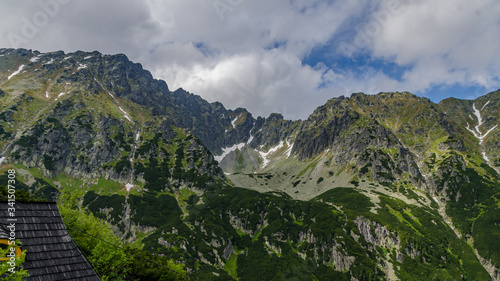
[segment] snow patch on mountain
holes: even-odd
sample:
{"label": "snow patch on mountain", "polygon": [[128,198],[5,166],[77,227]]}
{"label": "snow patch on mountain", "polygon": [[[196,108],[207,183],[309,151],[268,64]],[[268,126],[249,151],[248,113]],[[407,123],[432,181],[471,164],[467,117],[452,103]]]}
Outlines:
{"label": "snow patch on mountain", "polygon": [[485,103],[481,109],[482,111],[484,108],[485,107],[490,103],[490,99],[486,104]]}
{"label": "snow patch on mountain", "polygon": [[482,151],[483,158],[488,162],[491,160],[487,157],[487,156],[485,152],[486,151]]}
{"label": "snow patch on mountain", "polygon": [[241,117],[242,114],[239,115],[232,120],[231,123],[233,128],[236,128],[236,124],[237,120]]}
{"label": "snow patch on mountain", "polygon": [[59,97],[60,97],[66,94],[65,92],[60,92],[62,93],[59,93],[58,97],[54,100],[57,101]]}
{"label": "snow patch on mountain", "polygon": [[475,127],[478,132],[480,132],[479,129],[479,128],[483,123],[480,111],[475,107],[475,103],[473,103],[473,107],[474,113],[476,116],[478,120],[478,125],[476,126]]}
{"label": "snow patch on mountain", "polygon": [[20,73],[25,66],[24,64],[22,65],[14,72],[7,78],[9,80],[16,75]]}
{"label": "snow patch on mountain", "polygon": [[129,116],[127,112],[126,112],[119,106],[118,108],[121,110],[124,115],[124,116],[128,121],[132,122],[132,121]]}
{"label": "snow patch on mountain", "polygon": [[288,148],[285,153],[287,155],[287,159],[290,157],[293,146],[293,144],[289,144],[287,140],[286,143],[288,147]]}
{"label": "snow patch on mountain", "polygon": [[87,68],[87,65],[85,64],[79,64],[79,68],[78,66],[77,71],[83,69]]}
{"label": "snow patch on mountain", "polygon": [[126,116],[127,114],[120,106],[119,108]]}
{"label": "snow patch on mountain", "polygon": [[260,151],[258,151],[260,155],[263,160],[263,163],[262,168],[266,167],[268,165],[269,161],[267,158],[267,156],[268,154],[264,152]]}
{"label": "snow patch on mountain", "polygon": [[116,100],[115,96],[110,92],[107,90],[103,88],[112,98]]}
{"label": "snow patch on mountain", "polygon": [[491,131],[492,131],[498,127],[498,125],[495,125],[495,126],[486,132],[482,137],[483,140]]}
{"label": "snow patch on mountain", "polygon": [[105,91],[114,99],[116,100],[115,96],[105,88],[98,82],[96,78],[94,78],[94,81]]}
{"label": "snow patch on mountain", "polygon": [[261,167],[264,167],[268,165],[270,161],[268,158],[271,154],[273,154],[284,146],[284,142],[283,141],[279,141],[281,142],[277,145],[273,147],[272,147],[266,152],[259,151],[259,153],[260,155],[263,160],[263,166]]}
{"label": "snow patch on mountain", "polygon": [[[222,148],[223,152],[222,154],[218,156],[214,156],[214,159],[219,162],[221,162],[227,155],[233,151],[238,150],[236,149],[240,150],[251,143],[253,141],[254,137],[252,134],[253,128],[254,130],[255,124],[250,131],[250,135],[248,140],[245,142],[239,143],[234,145],[230,147]],[[232,121],[231,123],[234,129],[235,123],[241,114],[233,120]],[[227,130],[224,132],[227,133]]]}
{"label": "snow patch on mountain", "polygon": [[471,129],[469,124],[467,122],[467,126],[466,129],[472,133],[475,137],[479,139],[479,135],[476,131]]}
{"label": "snow patch on mountain", "polygon": [[2,162],[7,158],[5,157],[1,157],[0,160],[0,164],[1,166]]}
{"label": "snow patch on mountain", "polygon": [[238,143],[240,144],[236,144],[230,147],[225,148],[221,149],[223,150],[223,153],[221,155],[217,156],[214,157],[215,160],[219,162],[223,160],[225,156],[226,156],[231,152],[237,150],[237,149],[240,150],[247,144],[245,143]]}
{"label": "snow patch on mountain", "polygon": [[248,145],[253,141],[254,137],[250,134],[250,136],[246,144]]}
{"label": "snow patch on mountain", "polygon": [[[479,140],[481,145],[483,142],[485,137],[492,131],[497,128],[498,124],[483,134],[480,129],[480,128],[484,123],[480,112],[475,106],[475,102],[473,105],[474,114],[477,116],[478,123],[474,128],[470,128],[470,124],[468,122],[466,129],[470,131]],[[485,105],[489,103],[489,101],[485,104]]]}
{"label": "snow patch on mountain", "polygon": [[[476,107],[474,102],[473,104],[473,109],[478,121],[478,123],[474,128],[470,128],[470,124],[468,122],[466,129],[472,133],[479,141],[479,144],[482,146],[484,139],[494,130],[498,127],[498,124],[491,128],[485,133],[481,132],[480,128],[484,123],[482,119],[481,112]],[[488,162],[491,160],[487,157],[486,153],[483,148],[482,154],[484,159]],[[480,109],[482,110],[490,101],[489,101]]]}
{"label": "snow patch on mountain", "polygon": [[[419,160],[415,161],[415,163],[417,166],[417,168],[419,172],[424,178],[426,180],[427,180],[427,176],[422,172],[422,168],[419,163],[418,161]],[[422,158],[417,154],[416,154],[417,158]]]}
{"label": "snow patch on mountain", "polygon": [[249,132],[250,136],[246,143],[248,145],[253,141],[254,137],[252,134],[252,130],[253,131],[255,127],[255,123],[254,123],[252,128]]}
{"label": "snow patch on mountain", "polygon": [[[121,104],[119,102],[114,95],[105,88],[99,83],[95,77],[94,80],[106,93],[107,93],[114,99],[117,104]],[[119,105],[118,107],[122,113],[123,113],[125,118],[129,121],[132,122],[132,121],[128,113],[123,110]]]}

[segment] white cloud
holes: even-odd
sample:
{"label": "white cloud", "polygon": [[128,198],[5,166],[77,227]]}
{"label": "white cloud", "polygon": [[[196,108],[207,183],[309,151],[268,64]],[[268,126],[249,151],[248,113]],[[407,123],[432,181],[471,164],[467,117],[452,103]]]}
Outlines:
{"label": "white cloud", "polygon": [[266,51],[262,50],[258,52],[229,56],[219,61],[213,66],[197,64],[187,69],[177,68],[175,72],[164,73],[159,75],[170,76],[179,83],[172,86],[179,86],[196,93],[203,93],[205,98],[210,101],[225,100],[225,105],[230,108],[244,107],[256,115],[266,116],[272,112],[280,112],[285,113],[290,117],[299,117],[304,118],[319,104],[325,101],[325,97],[318,94],[315,89],[321,82],[322,71],[315,70],[308,66],[303,66],[298,58],[292,54],[278,50],[272,50]]}
{"label": "white cloud", "polygon": [[[165,56],[153,56],[157,61],[146,64],[151,66],[155,75],[166,80],[172,88],[182,87],[211,101],[222,101],[227,108],[245,107],[256,115],[266,116],[272,112],[277,111],[289,117],[305,118],[316,107],[335,95],[334,91],[319,90],[324,70],[316,70],[302,63],[303,57],[311,52],[314,47],[327,43],[337,31],[340,25],[354,13],[359,13],[363,8],[364,0],[351,1],[347,4],[339,2],[313,1],[278,1],[243,1],[212,1],[209,6],[206,1],[198,3],[203,9],[193,9],[184,4],[164,5],[163,10],[168,10],[174,15],[190,14],[190,17],[175,17],[173,28],[165,32],[166,43],[154,47],[154,53],[165,53]],[[237,3],[223,12],[222,19],[214,6],[213,3]],[[203,50],[195,48],[192,42],[203,43]],[[155,5],[159,2],[149,1]]]}
{"label": "white cloud", "polygon": [[456,83],[465,84],[474,84],[488,88],[499,86],[499,68],[500,58],[497,54],[500,50],[500,25],[498,18],[500,11],[500,5],[498,1],[492,0],[475,1],[455,0],[447,0],[437,1],[423,0],[412,2],[402,6],[397,14],[391,14],[381,30],[380,35],[374,37],[371,49],[373,56],[393,61],[400,65],[409,65],[413,68],[405,73],[402,85],[413,91],[424,90],[436,85],[444,84],[451,85]]}
{"label": "white cloud", "polygon": [[[84,50],[98,50],[105,53],[126,53],[132,60],[140,62],[158,78],[165,79],[172,89],[182,87],[212,101],[219,100],[230,108],[241,106],[247,107],[257,115],[268,115],[271,111],[290,112],[303,118],[332,95],[318,90],[323,72],[302,64],[300,60],[316,46],[327,43],[346,19],[362,10],[368,0],[342,1],[277,1],[219,0],[163,1],[157,0],[103,1],[70,1],[66,4],[58,4],[60,0],[42,0],[43,3],[56,3],[58,12],[51,16],[47,24],[38,28],[35,36],[26,40],[19,46],[44,51],[63,50],[67,51]],[[4,32],[22,34],[23,21],[18,20],[23,17],[31,19],[35,13],[44,12],[43,7],[20,1],[3,3],[0,15],[4,17]],[[13,45],[3,35],[0,42],[4,47]]]}
{"label": "white cloud", "polygon": [[[88,1],[62,0],[41,0],[36,3],[23,1],[1,1],[0,6],[0,47],[14,47],[8,35],[17,34],[21,39],[19,46],[44,51],[97,50],[107,54],[124,53],[132,60],[141,63],[158,78],[164,79],[172,90],[182,87],[211,101],[220,100],[227,108],[246,107],[255,115],[266,116],[274,110],[283,113],[288,117],[306,118],[313,109],[332,97],[360,91],[372,94],[381,91],[408,90],[422,92],[436,85],[460,83],[475,84],[488,88],[500,85],[499,26],[500,5],[494,0],[467,1],[463,0],[379,0],[375,1],[363,0],[342,1],[328,0],[278,0],[274,1],[254,0],[200,0],[178,1],[168,0]],[[342,68],[320,63],[313,68],[303,63],[304,58],[314,52],[316,47],[333,48],[357,32],[361,35],[347,42],[358,47],[361,54],[369,55],[368,60],[377,59],[409,68],[399,81],[372,67],[347,65]],[[35,31],[25,37],[28,21],[35,25]],[[45,12],[47,20],[41,24],[34,24],[42,18]],[[53,10],[45,9],[51,3]]]}

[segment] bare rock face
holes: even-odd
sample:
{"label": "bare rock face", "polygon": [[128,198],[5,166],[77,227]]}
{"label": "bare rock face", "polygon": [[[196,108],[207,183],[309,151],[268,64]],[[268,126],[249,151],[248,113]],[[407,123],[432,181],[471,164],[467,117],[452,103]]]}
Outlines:
{"label": "bare rock face", "polygon": [[316,238],[315,238],[313,233],[312,233],[311,229],[309,229],[305,232],[300,232],[299,235],[299,241],[302,242],[307,242],[312,244],[316,242]]}
{"label": "bare rock face", "polygon": [[493,261],[484,258],[480,256],[476,248],[475,253],[478,259],[482,265],[487,271],[490,274],[491,278],[492,281],[499,281],[500,279],[500,268],[496,267],[495,266],[492,262]]}
{"label": "bare rock face", "polygon": [[292,151],[293,154],[299,154],[299,159],[303,160],[311,157],[323,151],[332,145],[339,138],[340,134],[348,130],[348,128],[358,120],[361,116],[356,112],[348,109],[342,104],[343,98],[339,98],[324,106],[318,108],[304,123],[295,141],[294,147]]}
{"label": "bare rock face", "polygon": [[346,255],[343,251],[341,246],[335,246],[332,250],[332,257],[335,270],[342,272],[344,272],[349,271],[351,267],[354,263],[355,261],[355,257]]}
{"label": "bare rock face", "polygon": [[366,241],[374,246],[378,246],[386,248],[390,248],[394,246],[399,246],[400,242],[398,235],[398,233],[394,233],[389,231],[386,226],[384,226],[376,222],[373,222],[363,217],[359,217],[353,222],[355,222],[361,234],[365,239]]}
{"label": "bare rock face", "polygon": [[229,242],[225,248],[224,247],[223,256],[224,260],[230,259],[229,258],[233,252],[234,251],[233,248],[231,240],[229,240]]}

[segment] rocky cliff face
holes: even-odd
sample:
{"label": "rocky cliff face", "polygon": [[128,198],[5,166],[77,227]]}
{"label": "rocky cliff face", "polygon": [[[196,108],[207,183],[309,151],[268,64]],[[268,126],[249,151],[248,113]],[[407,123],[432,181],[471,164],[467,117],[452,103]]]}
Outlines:
{"label": "rocky cliff face", "polygon": [[[147,107],[150,115],[155,116],[161,115],[170,118],[175,126],[189,130],[196,134],[203,144],[216,154],[220,154],[223,147],[230,146],[248,138],[254,119],[245,109],[239,109],[235,111],[225,109],[221,103],[209,103],[198,96],[189,93],[182,89],[171,92],[164,81],[154,79],[149,71],[143,69],[140,64],[129,61],[125,55],[103,55],[97,52],[88,53],[79,51],[74,53],[66,54],[62,52],[44,53],[21,49],[0,49],[2,60],[0,79],[4,81],[1,87],[10,90],[20,89],[24,91],[28,89],[37,92],[48,100],[53,100],[61,93],[83,93],[91,95],[96,95],[103,92],[118,98],[126,99],[136,104]],[[246,123],[238,126],[231,126],[233,121],[242,114],[248,117]],[[23,71],[15,74],[15,70],[22,67]],[[226,136],[225,131],[233,131]]]}
{"label": "rocky cliff face", "polygon": [[[399,196],[408,202],[417,202],[430,207],[437,202],[444,207],[442,219],[447,220],[450,216],[459,234],[474,239],[474,244],[478,249],[479,257],[500,256],[488,248],[486,235],[479,234],[485,230],[489,236],[499,236],[500,230],[495,228],[478,230],[477,226],[486,228],[485,222],[494,220],[498,214],[498,206],[490,198],[497,198],[500,191],[499,186],[497,136],[499,132],[498,102],[499,92],[494,92],[473,101],[446,100],[437,105],[426,99],[417,97],[409,93],[384,93],[374,96],[369,96],[359,93],[347,98],[342,97],[331,100],[319,108],[305,121],[298,121],[288,129],[291,133],[278,139],[271,132],[252,140],[252,145],[229,154],[223,166],[225,170],[230,172],[229,179],[241,186],[260,191],[280,190],[297,199],[309,199],[335,187],[351,186],[371,193],[370,189],[384,190],[377,187],[381,185],[391,189],[391,196]],[[397,254],[396,260],[401,260],[405,250],[413,258],[423,254],[410,246]],[[246,165],[247,170],[230,169],[241,163],[258,162],[259,155],[262,160],[259,165]],[[490,263],[484,262],[493,280],[500,264],[493,270]],[[422,191],[429,200],[418,199]],[[262,144],[266,139],[272,141]]]}

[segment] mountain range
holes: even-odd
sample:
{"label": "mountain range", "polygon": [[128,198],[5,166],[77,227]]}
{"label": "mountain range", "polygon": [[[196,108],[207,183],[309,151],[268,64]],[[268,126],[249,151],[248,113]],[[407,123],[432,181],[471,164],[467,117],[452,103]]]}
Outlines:
{"label": "mountain range", "polygon": [[190,277],[201,280],[500,280],[500,91],[489,93],[474,100],[446,99],[437,103],[407,92],[394,92],[371,95],[360,93],[330,99],[304,120],[286,120],[279,114],[256,118],[244,108],[228,110],[219,102],[211,103],[182,89],[171,91],[164,81],[157,80],[139,64],[129,61],[125,55],[104,55],[98,52],[46,53],[22,49],[0,49],[0,159],[0,186],[5,185],[7,169],[15,168],[26,191],[39,198],[65,200],[61,194],[71,194],[76,209],[106,221],[122,241],[183,265]]}

